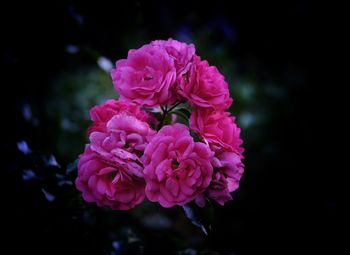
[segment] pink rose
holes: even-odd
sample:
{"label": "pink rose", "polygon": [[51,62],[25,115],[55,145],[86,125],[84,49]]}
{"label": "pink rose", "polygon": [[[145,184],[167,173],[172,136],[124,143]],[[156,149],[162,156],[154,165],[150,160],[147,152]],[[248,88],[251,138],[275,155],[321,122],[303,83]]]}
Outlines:
{"label": "pink rose", "polygon": [[215,66],[209,66],[208,61],[201,61],[199,57],[195,56],[194,59],[194,63],[191,68],[188,74],[184,76],[180,84],[180,88],[178,93],[180,94],[188,100],[192,107],[211,108],[217,110],[224,110],[230,107],[233,101],[229,93],[228,86],[224,79],[223,75],[221,75]]}
{"label": "pink rose", "polygon": [[193,200],[208,187],[211,180],[213,170],[210,161],[212,157],[212,153],[209,148],[204,143],[194,142],[193,138],[190,136],[188,128],[182,124],[175,124],[171,125],[165,126],[154,137],[145,150],[142,160],[144,164],[144,174],[146,182],[146,195],[149,200],[154,202],[158,201],[162,206],[167,208],[176,205],[183,205]]}
{"label": "pink rose", "polygon": [[240,147],[242,143],[240,136],[240,130],[235,123],[235,117],[231,116],[230,118],[230,113],[226,112],[218,111],[213,111],[209,109],[206,109],[197,109],[193,111],[190,117],[190,128],[198,133],[200,137],[210,145],[211,149],[215,152],[223,150],[234,152],[240,155],[243,153],[243,148]]}
{"label": "pink rose", "polygon": [[161,104],[173,104],[176,100],[175,95],[171,93],[170,88],[174,85],[176,78],[176,71],[173,58],[169,55],[163,47],[148,44],[136,50],[129,50],[127,59],[123,59],[116,62],[116,68],[111,71],[114,86],[120,95],[121,100],[128,102],[133,102],[142,106],[151,107]]}
{"label": "pink rose", "polygon": [[141,111],[139,106],[127,103],[112,99],[111,99],[99,105],[95,106],[90,109],[90,117],[93,122],[93,124],[89,127],[87,132],[89,136],[93,131],[105,132],[107,122],[114,116],[119,113],[124,112],[128,113],[128,114],[133,116],[142,121],[146,121],[150,118],[147,113]]}
{"label": "pink rose", "polygon": [[93,151],[88,144],[84,152],[80,157],[78,167],[78,177],[75,182],[77,189],[81,191],[85,201],[90,202],[95,202],[102,207],[108,207],[115,210],[127,210],[142,202],[144,199],[144,182],[143,178],[128,174],[122,167],[105,160]]}
{"label": "pink rose", "polygon": [[92,132],[90,136],[90,144],[86,146],[85,152],[80,157],[78,165],[78,176],[75,182],[77,187],[83,194],[83,198],[88,202],[95,202],[100,206],[109,207],[116,210],[127,210],[142,202],[145,196],[144,192],[145,184],[143,176],[143,165],[139,157],[155,133],[147,124],[124,112],[120,114],[115,115],[107,124],[105,132]]}
{"label": "pink rose", "polygon": [[239,180],[240,180],[244,170],[244,166],[241,161],[241,157],[235,153],[229,152],[224,152],[213,158],[212,162],[214,167],[214,172],[213,177],[207,192],[209,198],[213,199],[221,205],[230,200],[232,200],[231,194],[229,194],[239,188]]}
{"label": "pink rose", "polygon": [[165,49],[169,55],[173,58],[176,70],[177,75],[175,85],[171,87],[171,93],[177,96],[177,101],[184,101],[184,97],[178,93],[180,83],[184,81],[184,76],[187,76],[191,68],[195,54],[195,48],[193,44],[188,45],[188,44],[169,38],[167,41],[163,40],[157,40],[152,42],[151,45],[156,45]]}
{"label": "pink rose", "polygon": [[188,45],[188,44],[181,42],[178,41],[170,38],[171,39],[165,40],[158,40],[151,42],[153,43],[150,44],[159,46],[165,49],[170,56],[174,59],[174,62],[176,70],[178,76],[184,74],[188,72],[192,64],[192,60],[195,54],[195,48],[193,44]]}

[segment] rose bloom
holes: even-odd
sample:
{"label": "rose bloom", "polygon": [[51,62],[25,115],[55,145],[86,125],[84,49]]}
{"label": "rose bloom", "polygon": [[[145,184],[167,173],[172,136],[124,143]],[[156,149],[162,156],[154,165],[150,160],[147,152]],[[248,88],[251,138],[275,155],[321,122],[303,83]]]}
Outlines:
{"label": "rose bloom", "polygon": [[170,88],[174,85],[176,78],[176,71],[173,58],[171,57],[163,47],[148,44],[136,50],[129,50],[127,59],[123,59],[116,62],[116,68],[111,71],[112,80],[115,88],[120,95],[121,101],[132,102],[147,107],[153,107],[162,104],[173,104],[176,100],[176,95],[172,94]]}
{"label": "rose bloom", "polygon": [[182,95],[178,93],[179,89],[180,83],[182,83],[185,77],[187,77],[193,63],[195,55],[195,48],[193,44],[188,44],[169,38],[171,39],[165,40],[158,40],[151,42],[152,45],[156,45],[165,49],[168,54],[173,58],[176,70],[176,81],[174,85],[170,89],[172,94],[176,96],[178,101],[185,101],[185,99]]}
{"label": "rose bloom", "polygon": [[99,206],[108,207],[117,210],[127,210],[142,202],[145,196],[144,192],[145,184],[143,176],[143,165],[139,157],[155,133],[146,123],[124,112],[113,117],[107,124],[105,132],[92,132],[90,136],[90,144],[86,146],[84,153],[80,156],[78,166],[78,176],[75,182],[77,189],[81,191],[84,199],[88,202],[96,202]]}
{"label": "rose bloom", "polygon": [[153,45],[156,45],[161,47],[165,49],[168,54],[174,59],[174,62],[176,70],[178,76],[184,74],[188,72],[192,64],[192,60],[195,54],[195,48],[193,44],[188,44],[169,38],[171,39],[165,40],[156,40],[150,43]]}
{"label": "rose bloom", "polygon": [[239,188],[239,180],[240,180],[244,170],[244,166],[241,161],[241,156],[235,153],[231,152],[223,152],[213,158],[212,162],[214,167],[214,172],[213,177],[207,192],[208,197],[214,200],[220,204],[220,205],[224,205],[225,202],[232,200],[231,194],[229,194]]}
{"label": "rose bloom", "polygon": [[228,86],[225,80],[223,75],[219,72],[215,66],[209,66],[208,61],[201,61],[199,57],[195,56],[194,59],[194,63],[191,67],[190,71],[187,75],[183,76],[178,93],[187,99],[192,107],[211,108],[217,110],[224,110],[230,107],[233,101],[229,93]]}
{"label": "rose bloom", "polygon": [[190,128],[198,133],[200,137],[210,145],[211,149],[215,152],[223,150],[234,152],[240,155],[243,153],[243,148],[240,147],[243,142],[240,137],[240,128],[238,128],[235,122],[235,117],[231,116],[229,112],[215,111],[208,109],[197,109],[191,113],[190,120]]}
{"label": "rose bloom", "polygon": [[149,115],[146,113],[141,111],[139,106],[119,101],[119,100],[110,99],[105,102],[99,105],[95,106],[90,109],[90,117],[93,123],[89,128],[87,132],[89,136],[92,132],[97,131],[104,132],[106,129],[106,125],[109,120],[114,116],[121,112],[125,112],[133,116],[142,121],[146,121],[149,119]]}
{"label": "rose bloom", "polygon": [[183,205],[193,200],[207,188],[211,180],[213,170],[210,161],[213,154],[205,143],[195,142],[189,133],[189,129],[183,124],[168,125],[163,127],[147,146],[142,159],[144,166],[144,175],[146,182],[146,187],[145,191],[148,199],[153,202],[159,202],[162,206],[167,208],[176,205]]}

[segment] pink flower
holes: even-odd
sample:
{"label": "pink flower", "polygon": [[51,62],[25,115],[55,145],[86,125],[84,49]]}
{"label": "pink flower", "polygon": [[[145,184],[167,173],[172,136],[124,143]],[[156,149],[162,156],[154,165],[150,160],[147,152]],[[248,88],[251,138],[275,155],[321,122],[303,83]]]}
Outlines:
{"label": "pink flower", "polygon": [[75,182],[77,189],[81,191],[85,201],[90,202],[95,202],[102,207],[108,207],[115,210],[127,210],[142,202],[144,199],[144,180],[140,177],[128,174],[126,172],[122,167],[116,164],[106,161],[92,150],[88,144],[84,152],[80,157],[78,167],[78,177]]}
{"label": "pink flower", "polygon": [[175,124],[164,126],[152,140],[145,150],[142,160],[145,166],[144,173],[146,184],[145,192],[148,199],[154,202],[158,201],[162,206],[167,208],[176,205],[183,205],[193,200],[208,187],[211,180],[213,170],[210,161],[212,157],[212,153],[209,148],[204,143],[194,142],[192,137],[190,136],[188,128],[182,124]]}
{"label": "pink flower", "polygon": [[243,148],[240,147],[243,142],[240,137],[240,130],[235,123],[235,117],[231,116],[230,118],[230,113],[226,112],[218,111],[213,111],[209,109],[197,109],[193,111],[190,117],[190,128],[198,133],[200,137],[210,145],[211,149],[215,152],[225,150],[237,153],[240,156],[243,152]]}
{"label": "pink flower", "polygon": [[156,106],[160,104],[173,104],[176,100],[175,95],[172,94],[170,88],[174,85],[176,78],[176,71],[173,58],[170,56],[164,48],[157,45],[152,45],[148,44],[136,50],[129,50],[127,59],[123,59],[116,62],[116,68],[112,70],[111,74],[114,86],[120,95],[121,100],[128,102],[133,102],[140,105],[150,107]]}
{"label": "pink flower", "polygon": [[191,68],[188,74],[184,76],[182,81],[180,83],[180,89],[178,93],[180,94],[188,100],[192,107],[211,108],[217,110],[224,110],[230,107],[233,101],[229,93],[228,86],[224,79],[223,75],[221,75],[215,66],[209,66],[208,61],[201,61],[199,57],[195,56],[194,59],[194,63]]}
{"label": "pink flower", "polygon": [[171,93],[177,96],[177,101],[184,101],[184,97],[178,93],[180,83],[184,82],[184,76],[188,77],[187,76],[191,68],[195,54],[195,48],[193,44],[188,45],[188,44],[169,38],[167,41],[163,40],[157,40],[152,42],[151,45],[156,45],[165,49],[168,54],[173,58],[176,70],[177,75],[175,85],[171,87]]}
{"label": "pink flower", "polygon": [[88,136],[93,132],[97,131],[104,132],[106,131],[106,125],[109,120],[114,116],[121,112],[125,112],[133,116],[142,121],[147,121],[149,118],[148,114],[140,110],[139,106],[127,103],[112,99],[111,99],[99,105],[95,106],[90,109],[90,116],[93,123],[88,129]]}
{"label": "pink flower", "polygon": [[208,197],[214,200],[220,204],[220,205],[224,205],[225,202],[232,200],[231,194],[229,194],[239,188],[239,180],[240,180],[244,170],[244,166],[241,161],[241,157],[235,153],[229,152],[224,152],[213,158],[212,162],[214,167],[214,172],[213,177],[207,192]]}
{"label": "pink flower", "polygon": [[188,72],[192,64],[192,60],[195,54],[195,48],[193,44],[188,45],[188,44],[181,42],[178,41],[170,38],[167,41],[163,40],[158,40],[151,42],[153,43],[150,44],[159,46],[165,49],[170,56],[174,59],[174,63],[176,68],[177,75],[179,76],[184,74]]}
{"label": "pink flower", "polygon": [[75,182],[77,187],[83,194],[83,198],[88,202],[95,202],[100,206],[109,207],[116,210],[127,210],[142,202],[145,196],[144,192],[145,184],[143,176],[143,165],[139,157],[155,133],[147,124],[134,117],[124,112],[114,116],[107,124],[105,132],[92,132],[90,136],[90,144],[86,146],[84,153],[80,157],[78,167],[78,176]]}

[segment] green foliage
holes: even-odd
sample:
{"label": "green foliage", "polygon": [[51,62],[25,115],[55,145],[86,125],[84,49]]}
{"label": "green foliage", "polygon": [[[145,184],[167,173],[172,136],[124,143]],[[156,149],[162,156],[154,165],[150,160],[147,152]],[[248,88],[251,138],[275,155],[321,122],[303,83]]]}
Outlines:
{"label": "green foliage", "polygon": [[96,67],[85,67],[70,72],[62,73],[55,81],[52,85],[52,92],[47,101],[47,105],[46,112],[48,117],[52,124],[51,127],[56,137],[55,150],[59,156],[73,160],[77,155],[81,153],[86,142],[86,130],[89,124],[89,109],[95,105],[101,103],[107,99],[114,98],[118,96],[114,90],[112,85],[110,75]]}

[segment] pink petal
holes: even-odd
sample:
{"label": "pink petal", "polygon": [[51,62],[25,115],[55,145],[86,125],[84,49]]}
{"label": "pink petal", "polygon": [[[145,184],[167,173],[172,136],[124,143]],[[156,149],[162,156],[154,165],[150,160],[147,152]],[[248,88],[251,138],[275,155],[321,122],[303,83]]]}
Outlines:
{"label": "pink petal", "polygon": [[166,182],[165,186],[174,196],[174,197],[178,196],[179,192],[179,185],[177,181],[173,178],[168,178]]}

